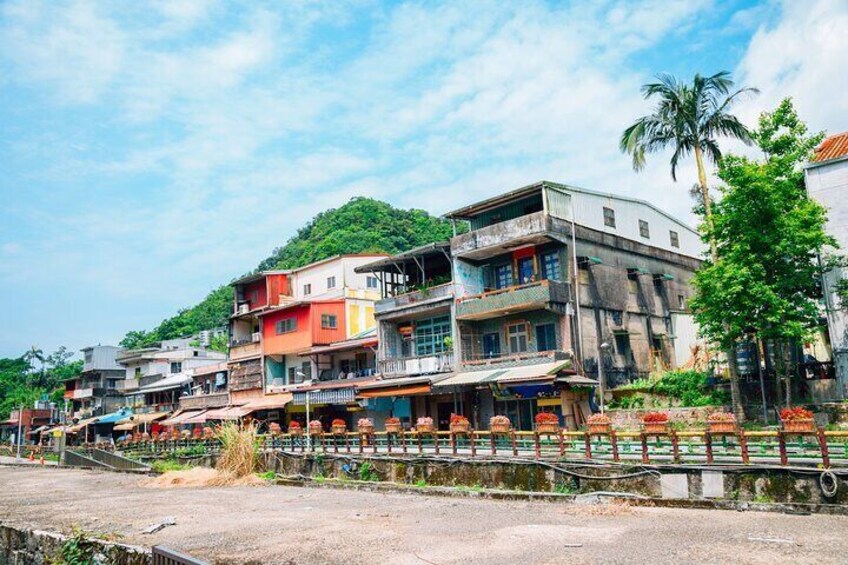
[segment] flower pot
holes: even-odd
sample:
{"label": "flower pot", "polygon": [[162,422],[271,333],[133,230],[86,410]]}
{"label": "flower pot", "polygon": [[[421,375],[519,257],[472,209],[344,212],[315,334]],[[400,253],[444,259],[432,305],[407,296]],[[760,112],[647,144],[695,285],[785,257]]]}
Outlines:
{"label": "flower pot", "polygon": [[714,422],[708,422],[708,428],[711,433],[736,433],[736,422],[730,421],[716,421]]}
{"label": "flower pot", "polygon": [[450,431],[453,433],[468,433],[470,429],[470,424],[469,420],[464,422],[459,422],[450,424]]}
{"label": "flower pot", "polygon": [[301,427],[289,427],[288,432],[291,436],[298,437],[302,437],[304,433],[303,428]]}
{"label": "flower pot", "polygon": [[434,430],[434,425],[430,424],[420,424],[416,426],[416,429],[418,433],[432,433]]}
{"label": "flower pot", "polygon": [[346,426],[342,425],[333,425],[332,427],[331,425],[332,433],[335,435],[344,435],[346,432]]}
{"label": "flower pot", "polygon": [[400,423],[392,424],[394,423],[388,423],[386,424],[385,425],[385,431],[388,433],[392,433],[397,434],[401,432],[402,426]]}
{"label": "flower pot", "polygon": [[536,429],[537,433],[542,434],[556,434],[558,431],[558,424],[554,423],[536,423]]}
{"label": "flower pot", "polygon": [[783,431],[787,433],[810,433],[814,432],[815,428],[813,419],[806,419],[804,420],[786,420],[782,421]]}
{"label": "flower pot", "polygon": [[595,424],[589,424],[589,433],[592,435],[606,435],[610,434],[612,427],[611,423],[599,423]]}
{"label": "flower pot", "polygon": [[314,425],[316,426],[311,425],[310,424],[309,429],[310,434],[315,435],[319,435],[323,433],[323,428],[322,426]]}
{"label": "flower pot", "polygon": [[510,432],[511,428],[511,423],[496,423],[490,425],[490,432],[498,434],[505,434]]}
{"label": "flower pot", "polygon": [[371,435],[374,433],[374,426],[359,426],[359,432],[360,434]]}
{"label": "flower pot", "polygon": [[645,433],[650,434],[666,434],[668,431],[668,422],[643,422]]}

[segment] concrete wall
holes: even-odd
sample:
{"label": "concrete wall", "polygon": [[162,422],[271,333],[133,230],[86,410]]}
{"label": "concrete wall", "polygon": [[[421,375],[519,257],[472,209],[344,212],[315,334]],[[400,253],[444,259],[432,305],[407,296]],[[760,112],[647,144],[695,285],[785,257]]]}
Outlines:
{"label": "concrete wall", "polygon": [[[55,562],[61,551],[62,545],[67,538],[63,535],[51,532],[18,528],[7,525],[0,525],[0,565],[48,565]],[[89,540],[95,549],[95,562],[113,565],[152,565],[152,557],[150,551],[139,547],[96,540]]]}

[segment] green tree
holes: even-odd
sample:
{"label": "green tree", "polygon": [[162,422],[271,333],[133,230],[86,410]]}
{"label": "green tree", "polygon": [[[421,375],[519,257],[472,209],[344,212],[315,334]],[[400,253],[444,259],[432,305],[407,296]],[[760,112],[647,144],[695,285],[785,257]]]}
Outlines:
{"label": "green tree", "polygon": [[676,170],[681,158],[694,153],[705,214],[705,229],[707,233],[713,262],[717,259],[716,243],[713,235],[713,213],[705,166],[705,158],[718,164],[722,155],[716,139],[721,136],[736,138],[750,145],[751,139],[749,131],[729,110],[736,99],[745,92],[758,92],[753,88],[741,88],[731,92],[735,85],[728,72],[724,71],[706,77],[696,74],[691,84],[685,83],[668,74],[657,75],[657,82],[645,84],[642,91],[646,99],[659,98],[653,113],[640,118],[623,132],[620,142],[620,149],[632,156],[633,168],[638,171],[644,168],[647,154],[673,149],[670,165],[672,177],[676,182]]}
{"label": "green tree", "polygon": [[[836,242],[825,233],[826,210],[808,197],[804,187],[803,168],[823,134],[808,135],[806,126],[797,116],[790,99],[786,99],[772,112],[762,114],[752,139],[764,154],[763,160],[728,154],[719,163],[718,176],[725,184],[714,212],[714,236],[718,251],[718,260],[704,265],[693,278],[695,293],[691,304],[702,335],[730,350],[748,336],[760,341],[769,340],[782,345],[785,360],[787,343],[806,338],[819,325],[817,255],[827,246],[835,246]],[[733,400],[735,409],[741,408],[737,389]],[[784,378],[788,377],[788,363],[783,363]],[[785,389],[789,403],[789,386]]]}

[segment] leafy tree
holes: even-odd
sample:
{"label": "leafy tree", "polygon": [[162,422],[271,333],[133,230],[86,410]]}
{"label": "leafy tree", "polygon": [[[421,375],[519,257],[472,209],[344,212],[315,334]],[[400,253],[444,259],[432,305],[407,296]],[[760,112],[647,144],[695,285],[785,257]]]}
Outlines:
{"label": "leafy tree", "polygon": [[722,156],[716,137],[723,136],[737,138],[749,145],[751,140],[750,131],[729,111],[737,96],[747,92],[758,92],[752,88],[741,88],[731,92],[735,84],[727,71],[723,71],[706,77],[696,74],[691,84],[681,82],[669,74],[659,74],[656,82],[645,84],[642,91],[646,99],[657,97],[659,101],[653,113],[642,117],[624,131],[620,141],[620,149],[632,156],[633,168],[638,171],[644,168],[647,154],[674,148],[670,163],[672,178],[676,181],[676,172],[680,159],[692,153],[695,158],[705,214],[705,222],[713,263],[717,258],[716,243],[713,234],[713,215],[704,159],[718,163]]}
{"label": "leafy tree", "polygon": [[[826,210],[808,197],[804,187],[803,167],[823,134],[808,135],[806,126],[797,116],[790,99],[785,99],[774,112],[761,114],[758,130],[752,133],[752,139],[765,155],[762,160],[733,155],[725,156],[719,163],[718,177],[725,183],[721,199],[714,207],[714,234],[719,260],[704,265],[693,278],[695,293],[691,304],[702,335],[729,349],[748,336],[758,340],[772,340],[785,346],[791,341],[805,339],[819,324],[818,295],[818,269],[815,259],[825,246],[836,246],[836,242],[825,233]],[[742,407],[738,389],[732,389],[735,409]],[[783,365],[784,374],[788,377],[788,364]]]}
{"label": "leafy tree", "polygon": [[[275,269],[295,268],[337,255],[348,253],[386,253],[393,254],[428,243],[448,240],[452,235],[452,228],[449,222],[432,216],[421,210],[401,210],[381,201],[357,196],[341,207],[320,213],[302,228],[283,246],[274,250],[273,254],[258,265],[257,271]],[[123,347],[134,348],[151,346],[162,340],[191,336],[202,330],[225,326],[232,309],[232,286],[222,285],[214,290],[199,304],[179,311],[176,316],[167,319],[151,331],[138,330],[130,331],[119,344]]]}
{"label": "leafy tree", "polygon": [[[39,349],[35,347],[22,356],[14,359],[0,358],[0,421],[8,418],[10,412],[22,406],[32,406],[35,401],[47,396],[51,401],[60,402],[64,391],[64,381],[81,373],[83,363],[81,360],[70,362],[71,355],[64,347],[47,356]],[[34,367],[33,362],[42,363],[39,368]],[[32,354],[37,350],[38,356]]]}

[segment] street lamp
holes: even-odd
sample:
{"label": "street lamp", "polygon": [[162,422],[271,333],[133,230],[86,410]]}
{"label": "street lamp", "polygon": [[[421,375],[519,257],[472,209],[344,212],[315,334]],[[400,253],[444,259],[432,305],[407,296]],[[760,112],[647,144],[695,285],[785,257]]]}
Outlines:
{"label": "street lamp", "polygon": [[[310,418],[310,408],[311,390],[305,390],[306,398],[306,404],[305,402],[306,410],[306,432],[307,450],[311,450],[311,441]],[[296,374],[300,379],[305,379],[306,375],[301,371],[297,369]],[[310,379],[302,382],[307,386],[312,386],[314,380]]]}
{"label": "street lamp", "polygon": [[602,415],[605,410],[605,398],[606,386],[605,381],[604,358],[605,353],[609,350],[611,346],[608,342],[602,342],[599,347],[599,356],[598,371],[600,395],[600,408]]}

